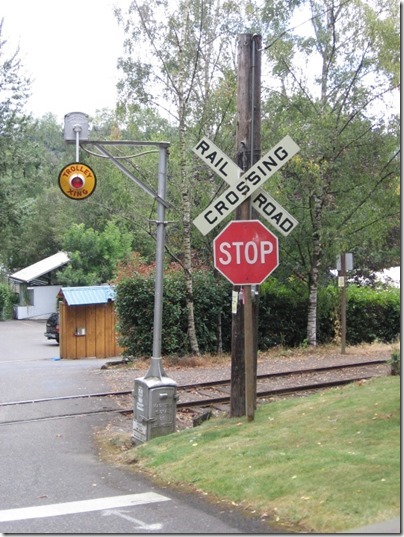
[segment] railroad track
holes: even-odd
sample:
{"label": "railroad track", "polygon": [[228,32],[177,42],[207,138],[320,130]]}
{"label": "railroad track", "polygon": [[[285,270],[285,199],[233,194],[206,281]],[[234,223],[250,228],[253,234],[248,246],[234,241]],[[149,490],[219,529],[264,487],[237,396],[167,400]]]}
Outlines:
{"label": "railroad track", "polygon": [[[106,392],[14,401],[0,403],[0,425],[6,425],[106,414],[119,413],[123,415],[133,414],[132,390]],[[257,375],[257,399],[288,396],[325,389],[388,374],[386,370],[387,360],[381,359],[364,362],[359,362],[306,369],[267,373]],[[225,412],[229,405],[231,388],[229,379],[217,381],[178,385],[177,392],[179,399],[177,403],[177,413],[181,420],[181,415],[199,416],[208,408],[215,408]]]}

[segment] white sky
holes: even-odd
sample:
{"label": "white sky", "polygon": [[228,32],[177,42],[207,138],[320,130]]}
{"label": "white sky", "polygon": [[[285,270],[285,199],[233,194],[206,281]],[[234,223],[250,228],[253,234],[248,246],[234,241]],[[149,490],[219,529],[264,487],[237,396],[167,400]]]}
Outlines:
{"label": "white sky", "polygon": [[19,56],[24,66],[24,71],[32,80],[32,95],[25,109],[37,117],[49,112],[54,113],[62,124],[65,114],[77,111],[92,115],[99,109],[114,108],[116,101],[116,83],[122,74],[116,67],[118,58],[123,55],[123,45],[124,35],[113,13],[113,5],[125,7],[129,4],[128,0],[0,0],[0,19],[4,17],[2,38],[7,40],[7,45],[13,52],[19,45],[20,51]]}
{"label": "white sky", "polygon": [[[22,61],[26,72],[32,80],[32,95],[27,105],[27,110],[37,117],[49,112],[54,113],[62,124],[65,114],[77,111],[92,115],[98,110],[105,108],[113,109],[116,103],[116,83],[122,74],[116,67],[118,58],[123,55],[124,34],[113,13],[113,7],[117,5],[125,10],[131,0],[0,0],[0,19],[4,18],[2,38],[6,39],[12,53],[19,45],[20,49],[19,57]],[[310,16],[305,14],[299,21],[306,20]],[[304,25],[299,31],[303,31],[308,25]]]}

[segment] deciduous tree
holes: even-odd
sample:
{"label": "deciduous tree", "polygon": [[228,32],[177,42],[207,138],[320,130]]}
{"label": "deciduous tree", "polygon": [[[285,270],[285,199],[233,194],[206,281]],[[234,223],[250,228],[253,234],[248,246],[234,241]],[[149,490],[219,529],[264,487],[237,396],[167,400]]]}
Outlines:
{"label": "deciduous tree", "polygon": [[273,91],[266,105],[268,136],[278,136],[287,130],[303,149],[271,188],[286,200],[286,207],[300,220],[300,225],[285,243],[284,249],[288,265],[308,284],[309,292],[307,339],[309,344],[316,345],[317,297],[320,276],[335,266],[335,255],[347,251],[360,252],[364,244],[376,249],[387,239],[399,217],[399,144],[397,124],[393,110],[388,118],[388,97],[397,92],[397,71],[395,63],[398,52],[398,8],[388,1],[376,3],[329,0],[322,2],[312,1],[300,3],[310,8],[312,32],[302,36],[291,35],[267,48],[273,63],[273,74],[279,82],[278,91]]}

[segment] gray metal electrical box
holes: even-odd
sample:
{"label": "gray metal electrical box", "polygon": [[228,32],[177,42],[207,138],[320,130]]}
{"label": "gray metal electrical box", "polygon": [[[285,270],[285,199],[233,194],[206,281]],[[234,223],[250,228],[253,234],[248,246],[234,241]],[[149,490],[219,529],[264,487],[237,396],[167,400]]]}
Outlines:
{"label": "gray metal electrical box", "polygon": [[177,385],[175,381],[164,376],[160,378],[156,377],[144,377],[134,380],[134,413],[132,441],[136,444],[143,443],[153,438],[173,433],[176,428],[176,403],[177,399],[176,390]]}
{"label": "gray metal electrical box", "polygon": [[79,133],[79,137],[81,141],[88,140],[89,138],[89,130],[88,115],[80,112],[72,112],[64,115],[64,141],[76,141],[76,135],[77,129]]}

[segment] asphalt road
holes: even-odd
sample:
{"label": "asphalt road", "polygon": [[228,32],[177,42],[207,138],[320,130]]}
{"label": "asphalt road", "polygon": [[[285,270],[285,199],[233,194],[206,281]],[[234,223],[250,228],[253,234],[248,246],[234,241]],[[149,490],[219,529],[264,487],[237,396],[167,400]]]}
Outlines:
{"label": "asphalt road", "polygon": [[[180,494],[168,489],[160,489],[142,477],[107,464],[99,460],[93,438],[94,429],[107,425],[108,415],[96,415],[49,419],[71,411],[73,407],[77,414],[93,405],[100,405],[99,401],[77,400],[54,403],[34,403],[0,406],[0,533],[51,533],[55,534],[100,533],[198,533],[202,534],[217,533],[276,533],[260,522],[243,516],[237,512],[210,504],[197,496]],[[59,360],[59,346],[43,336],[45,326],[43,322],[27,321],[0,321],[0,404],[42,398],[108,391],[99,372],[104,360]],[[112,402],[102,402],[107,409]]]}

